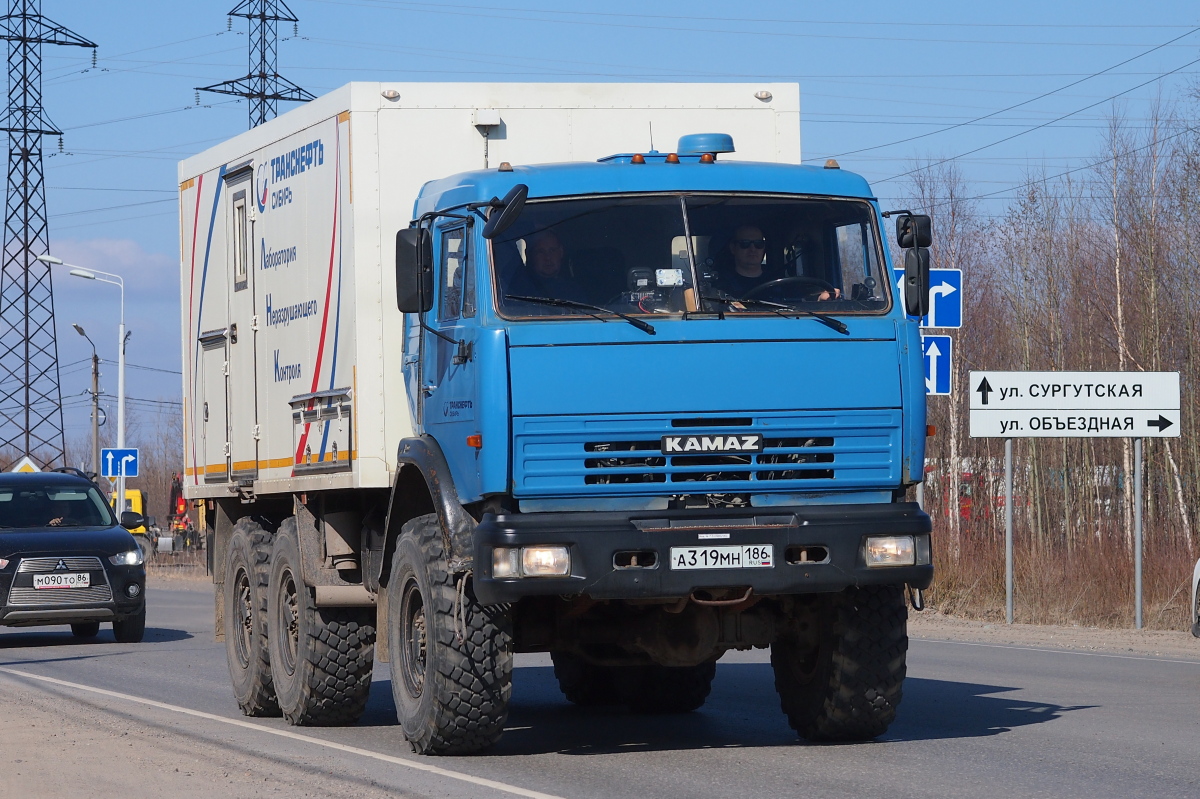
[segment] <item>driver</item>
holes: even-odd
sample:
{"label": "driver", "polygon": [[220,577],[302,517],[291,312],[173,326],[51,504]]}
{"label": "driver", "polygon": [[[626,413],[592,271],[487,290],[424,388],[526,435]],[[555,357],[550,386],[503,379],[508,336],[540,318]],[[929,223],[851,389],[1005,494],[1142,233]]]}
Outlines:
{"label": "driver", "polygon": [[[734,298],[745,298],[749,292],[757,287],[778,279],[783,276],[768,274],[765,269],[766,246],[767,242],[761,228],[755,225],[743,225],[735,229],[728,245],[732,258],[733,269],[725,271],[722,277],[721,288]],[[840,289],[835,288],[832,294],[828,290],[824,290],[815,298],[823,301],[840,297]],[[762,299],[770,299],[769,292]]]}
{"label": "driver", "polygon": [[581,288],[564,268],[565,250],[557,234],[550,229],[529,236],[526,240],[526,264],[514,276],[505,290],[506,294],[532,296],[579,301],[586,301]]}

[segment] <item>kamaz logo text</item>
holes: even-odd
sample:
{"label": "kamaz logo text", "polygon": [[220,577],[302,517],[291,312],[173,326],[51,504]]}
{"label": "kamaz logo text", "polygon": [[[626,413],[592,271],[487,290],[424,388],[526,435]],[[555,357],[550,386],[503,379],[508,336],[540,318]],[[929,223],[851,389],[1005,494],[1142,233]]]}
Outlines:
{"label": "kamaz logo text", "polygon": [[661,440],[661,451],[666,454],[696,452],[732,452],[755,453],[762,451],[763,439],[761,435],[701,436],[663,436]]}

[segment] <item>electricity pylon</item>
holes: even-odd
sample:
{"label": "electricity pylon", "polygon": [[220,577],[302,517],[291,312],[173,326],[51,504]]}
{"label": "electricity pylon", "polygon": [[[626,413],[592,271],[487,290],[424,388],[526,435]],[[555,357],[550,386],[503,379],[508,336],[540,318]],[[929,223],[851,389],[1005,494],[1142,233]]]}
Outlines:
{"label": "electricity pylon", "polygon": [[204,87],[196,87],[200,90],[244,97],[249,100],[249,127],[253,128],[276,116],[279,100],[302,102],[314,99],[314,95],[277,73],[278,36],[277,25],[280,21],[297,23],[298,19],[282,0],[243,0],[228,14],[249,19],[249,73],[244,77]]}
{"label": "electricity pylon", "polygon": [[8,41],[9,104],[0,129],[8,133],[8,164],[2,269],[0,273],[0,452],[25,454],[42,466],[65,465],[65,447],[50,265],[35,259],[49,251],[49,241],[42,155],[42,137],[63,135],[47,116],[42,105],[42,44],[97,48],[96,44],[41,16],[41,0],[10,0],[8,14],[0,19],[0,38]]}

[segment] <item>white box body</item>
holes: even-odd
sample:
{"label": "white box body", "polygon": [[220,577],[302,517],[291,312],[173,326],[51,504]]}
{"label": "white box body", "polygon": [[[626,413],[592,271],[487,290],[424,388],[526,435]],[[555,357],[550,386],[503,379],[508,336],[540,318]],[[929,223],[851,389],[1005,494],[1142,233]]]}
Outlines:
{"label": "white box body", "polygon": [[185,476],[187,498],[228,497],[237,486],[260,495],[349,488],[390,488],[398,443],[415,432],[401,372],[403,317],[395,308],[394,245],[396,231],[408,226],[420,188],[430,180],[497,165],[593,160],[613,153],[649,151],[652,131],[656,148],[669,153],[683,134],[711,132],[731,133],[738,151],[722,159],[800,163],[799,87],[795,84],[405,84],[352,83],[179,163],[180,205]]}

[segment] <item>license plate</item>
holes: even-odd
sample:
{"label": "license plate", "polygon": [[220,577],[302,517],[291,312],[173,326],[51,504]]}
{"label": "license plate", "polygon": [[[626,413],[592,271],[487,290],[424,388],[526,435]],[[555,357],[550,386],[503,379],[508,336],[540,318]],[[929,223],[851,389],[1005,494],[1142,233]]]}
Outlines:
{"label": "license plate", "polygon": [[773,557],[773,547],[769,545],[724,545],[720,546],[674,547],[670,548],[670,568],[676,570],[747,568],[772,568],[774,564]]}
{"label": "license plate", "polygon": [[34,574],[33,587],[37,589],[59,589],[86,588],[90,587],[90,573],[47,573],[47,574]]}

